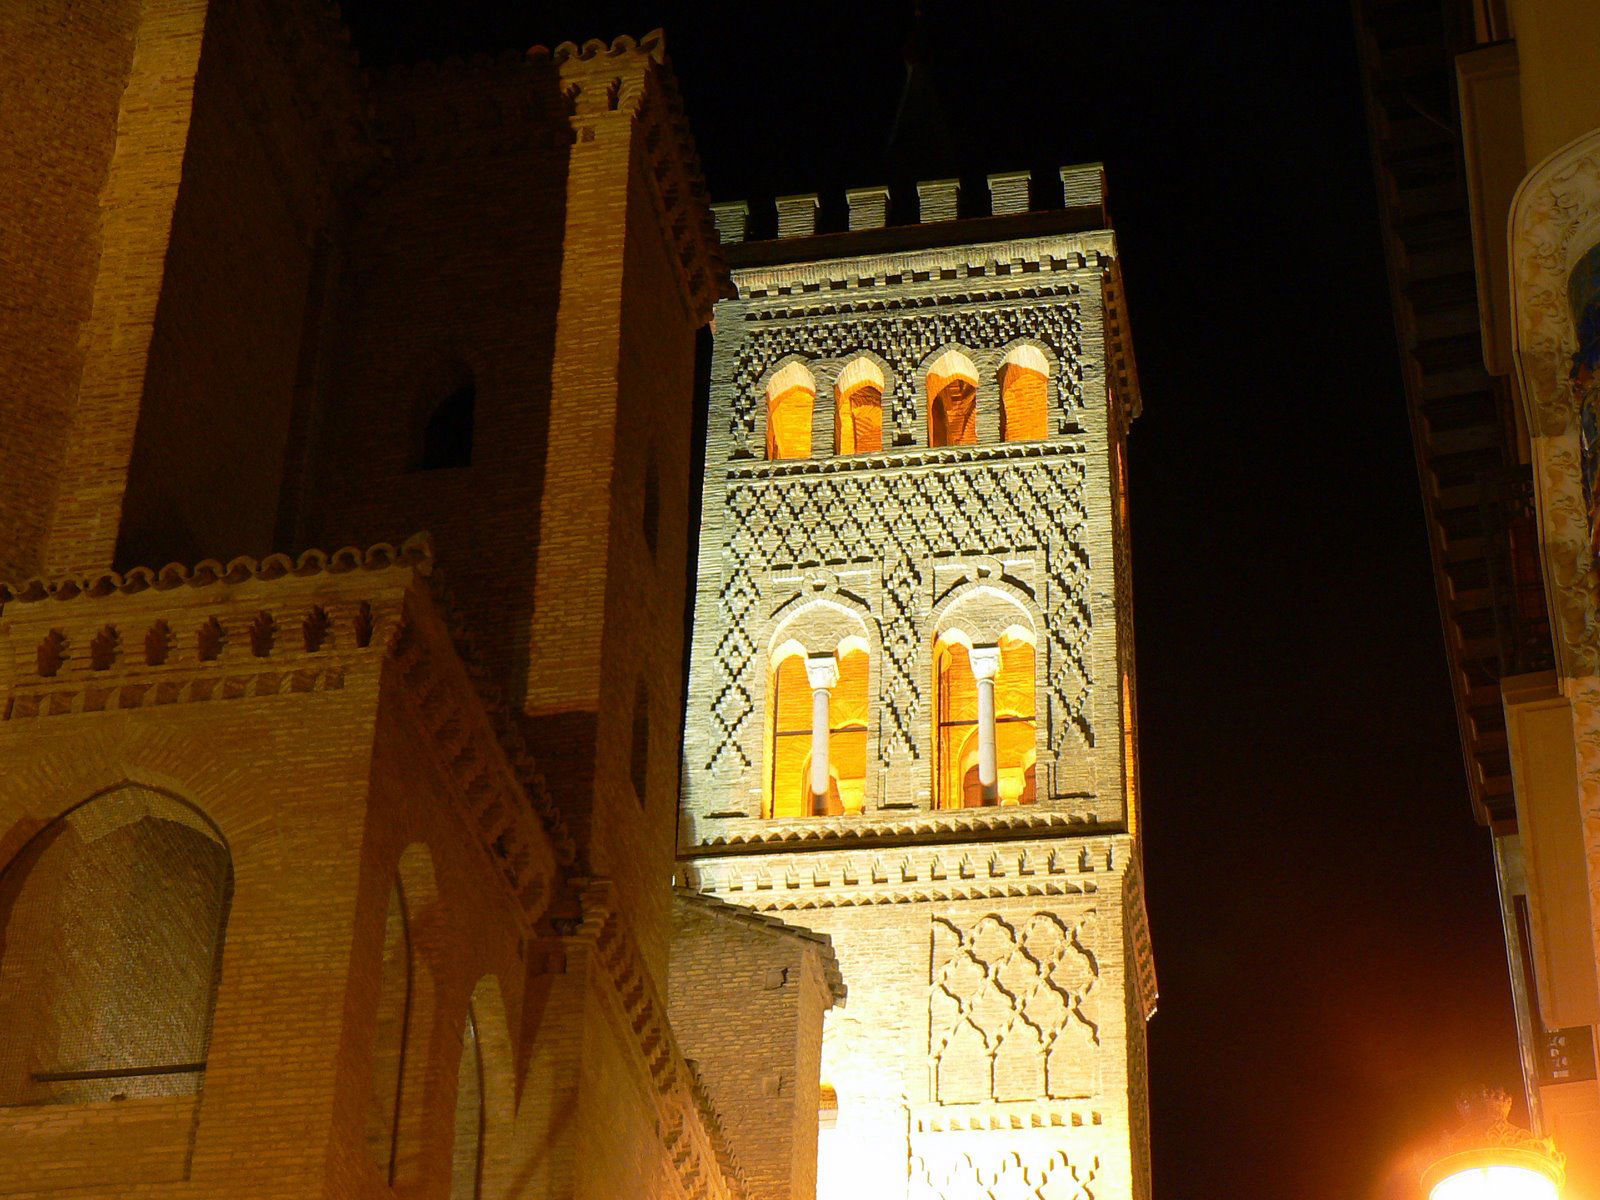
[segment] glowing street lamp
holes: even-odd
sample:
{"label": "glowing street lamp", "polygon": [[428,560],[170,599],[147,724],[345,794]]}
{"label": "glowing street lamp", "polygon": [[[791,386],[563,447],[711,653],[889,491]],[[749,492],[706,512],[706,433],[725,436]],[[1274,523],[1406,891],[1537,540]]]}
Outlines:
{"label": "glowing street lamp", "polygon": [[1548,1138],[1542,1138],[1508,1122],[1512,1098],[1500,1089],[1486,1089],[1462,1096],[1457,1105],[1464,1121],[1441,1148],[1441,1154],[1423,1174],[1422,1187],[1429,1200],[1558,1200],[1564,1180],[1564,1158]]}

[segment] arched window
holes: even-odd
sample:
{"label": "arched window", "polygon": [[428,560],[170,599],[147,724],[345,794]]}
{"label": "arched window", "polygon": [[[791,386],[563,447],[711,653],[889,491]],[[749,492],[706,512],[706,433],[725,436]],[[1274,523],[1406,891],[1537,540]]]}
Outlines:
{"label": "arched window", "polygon": [[[940,638],[935,647],[936,701],[935,804],[941,809],[1034,803],[1036,796],[1035,773],[1036,746],[1034,688],[1034,649],[1024,632],[1016,628],[1003,634],[995,647],[973,648],[962,633],[952,633]],[[995,783],[986,789],[981,777],[980,674],[992,679],[994,705]]]}
{"label": "arched window", "polygon": [[881,371],[869,358],[855,358],[840,374],[835,391],[835,452],[841,454],[878,453],[883,448],[883,397],[885,382]]}
{"label": "arched window", "polygon": [[469,467],[472,463],[476,396],[475,382],[469,373],[463,373],[463,377],[436,401],[425,419],[413,463],[414,471]]}
{"label": "arched window", "polygon": [[1000,434],[1003,441],[1039,440],[1048,437],[1049,363],[1042,352],[1033,346],[1021,345],[1012,350],[1004,360],[999,375],[1001,399]]}
{"label": "arched window", "polygon": [[486,1118],[483,1060],[475,1009],[469,1001],[459,1065],[454,1127],[450,1200],[480,1200]]}
{"label": "arched window", "polygon": [[802,363],[792,362],[774,374],[767,389],[767,457],[774,460],[811,457],[812,449],[812,414],[815,396],[815,379]]}
{"label": "arched window", "polygon": [[[868,728],[869,658],[864,640],[850,636],[833,653],[809,657],[797,643],[790,642],[778,651],[769,682],[769,723],[766,816],[793,817],[861,812],[864,807]],[[827,788],[818,792],[814,756],[819,723],[825,721]],[[818,701],[819,690],[826,694],[825,702]]]}
{"label": "arched window", "polygon": [[958,351],[950,350],[932,364],[927,375],[929,406],[929,445],[934,446],[974,445],[977,441],[977,372],[970,359]]}
{"label": "arched window", "polygon": [[0,873],[0,1098],[0,1105],[53,1104],[195,1094],[203,1082],[233,880],[230,855],[217,830],[194,810],[168,796],[139,787],[125,787],[95,798],[47,825]]}
{"label": "arched window", "polygon": [[397,875],[391,887],[383,935],[382,959],[372,1061],[372,1080],[365,1126],[365,1137],[369,1152],[389,1183],[394,1181],[398,1157],[402,1088],[414,986],[413,954],[406,898]]}

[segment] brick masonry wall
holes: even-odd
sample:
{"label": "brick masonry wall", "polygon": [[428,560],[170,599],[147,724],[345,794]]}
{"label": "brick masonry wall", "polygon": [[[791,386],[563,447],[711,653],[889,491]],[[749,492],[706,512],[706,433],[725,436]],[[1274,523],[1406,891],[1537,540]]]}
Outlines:
{"label": "brick masonry wall", "polygon": [[[478,130],[454,131],[449,115],[480,100],[536,114],[553,105],[555,79],[531,66],[519,65],[387,81],[379,96],[379,115],[391,132],[397,163],[359,206],[339,241],[318,408],[308,432],[310,492],[297,522],[305,542],[327,546],[399,540],[422,529],[432,533],[438,559],[484,656],[514,694],[528,672],[534,565],[542,552],[540,510],[550,414],[552,340],[562,259],[567,153],[560,117],[506,134],[504,146]],[[475,381],[476,397],[471,466],[413,471],[427,416],[461,380],[463,370]]]}
{"label": "brick masonry wall", "polygon": [[[1138,402],[1130,366],[1111,350],[1127,342],[1114,285],[1116,245],[1099,204],[1075,201],[1069,181],[1067,214],[1034,214],[811,238],[742,247],[736,297],[718,306],[686,731],[680,855],[687,882],[715,898],[796,921],[832,937],[849,998],[827,1016],[820,1076],[839,1093],[838,1122],[820,1132],[817,1195],[826,1200],[869,1194],[919,1200],[995,1200],[1007,1196],[1142,1198],[1147,1187],[1142,1028],[1154,989],[1126,964],[1127,945],[1147,946],[1142,905],[1122,895],[1138,868],[1132,793],[1131,598],[1112,461]],[[931,783],[936,747],[933,645],[951,629],[988,642],[1019,625],[1035,640],[1035,803],[939,810]],[[868,643],[870,691],[864,811],[825,817],[775,819],[764,815],[769,661],[773,648],[797,639],[808,653],[829,653],[850,633]],[[977,376],[976,445],[929,445],[928,372],[951,350],[966,356]],[[800,460],[766,460],[768,381],[798,361],[816,382],[811,455]],[[864,357],[884,379],[882,452],[834,454],[835,384]],[[1009,354],[1022,350],[1050,367],[1044,432],[1009,442],[1000,433],[1001,372]],[[1099,181],[1098,167],[1063,174]]]}
{"label": "brick masonry wall", "polygon": [[[513,1140],[517,1066],[511,1031],[522,1028],[525,972],[518,913],[468,815],[468,800],[418,716],[415,697],[381,641],[361,649],[341,625],[332,646],[309,656],[287,636],[264,658],[235,643],[213,662],[196,659],[192,642],[180,638],[158,678],[214,682],[165,705],[40,712],[0,704],[0,862],[9,862],[61,812],[108,790],[155,790],[199,811],[227,843],[235,880],[203,1088],[198,1096],[0,1109],[0,1190],[31,1196],[36,1188],[91,1187],[104,1196],[376,1197],[390,1195],[364,1141],[385,917],[397,876],[406,890],[415,970],[401,1099],[397,1190],[435,1196],[448,1178],[462,1032],[470,996],[485,1050],[486,1179],[509,1180],[527,1151]],[[259,587],[183,615],[161,591],[86,602],[136,631],[162,610],[179,626],[208,613],[239,630],[262,604]],[[80,680],[86,689],[152,677],[135,642],[105,673]],[[24,605],[0,622],[0,643],[17,636],[31,646],[50,610]],[[370,583],[361,574],[325,579],[319,600],[351,608]],[[322,687],[266,692],[256,684],[314,664],[322,673]],[[9,697],[17,678],[9,660],[0,669]],[[105,986],[149,986],[152,980],[112,979]],[[253,681],[240,691],[223,681]]]}
{"label": "brick masonry wall", "polygon": [[[196,80],[183,165],[123,504],[117,558],[122,567],[271,552],[312,258],[306,185],[282,164],[315,171],[314,131],[297,119],[291,96],[295,83],[270,44],[239,44],[251,31],[225,7],[209,21]],[[248,78],[235,65],[244,56],[254,56],[258,69]]]}
{"label": "brick masonry wall", "polygon": [[100,252],[100,195],[110,164],[122,91],[127,79],[140,5],[132,2],[82,5],[56,1],[8,5],[0,51],[0,106],[8,115],[0,135],[0,227],[7,231],[0,245],[0,271],[8,281],[0,300],[0,507],[0,578],[25,578],[41,571],[50,509],[84,355],[79,336],[89,313]]}
{"label": "brick masonry wall", "polygon": [[[865,1192],[917,1200],[984,1200],[1007,1195],[1009,1171],[1059,1176],[1045,1196],[1073,1195],[1067,1181],[1091,1182],[1093,1196],[1129,1200],[1144,1194],[1143,1081],[1130,1078],[1130,1062],[1142,1064],[1142,1013],[1130,1033],[1123,888],[1129,840],[1119,837],[1029,843],[1026,871],[1014,843],[854,852],[840,850],[696,860],[691,873],[703,891],[830,935],[848,991],[846,1003],[827,1014],[819,1074],[838,1094],[837,1124],[821,1134],[818,1200],[848,1200]],[[804,879],[804,886],[762,884],[774,878]]]}
{"label": "brick masonry wall", "polygon": [[815,1133],[822,1013],[831,1002],[826,981],[814,962],[820,948],[794,935],[718,912],[691,899],[679,898],[674,904],[669,1006],[673,1026],[718,1112],[745,1171],[751,1200],[809,1200],[815,1189]]}

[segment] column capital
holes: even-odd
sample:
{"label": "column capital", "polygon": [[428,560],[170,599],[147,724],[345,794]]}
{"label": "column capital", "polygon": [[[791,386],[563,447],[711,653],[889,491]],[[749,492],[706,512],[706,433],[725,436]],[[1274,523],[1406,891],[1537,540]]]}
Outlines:
{"label": "column capital", "polygon": [[1001,652],[998,644],[973,645],[969,652],[969,660],[974,676],[980,680],[992,680],[996,677],[1001,661]]}
{"label": "column capital", "polygon": [[806,672],[809,685],[814,689],[830,690],[838,684],[840,675],[838,662],[835,654],[809,655],[806,660]]}

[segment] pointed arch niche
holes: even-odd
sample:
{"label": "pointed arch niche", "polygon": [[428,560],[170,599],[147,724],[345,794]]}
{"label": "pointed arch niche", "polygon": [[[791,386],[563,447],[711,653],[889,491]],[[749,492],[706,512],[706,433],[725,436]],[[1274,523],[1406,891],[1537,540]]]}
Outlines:
{"label": "pointed arch niche", "polygon": [[231,856],[219,830],[193,808],[166,794],[131,784],[95,797],[46,825],[0,873],[0,1072],[0,1105],[77,1103],[194,1094],[202,1089],[233,884]]}
{"label": "pointed arch niche", "polygon": [[835,454],[879,453],[883,448],[883,398],[886,384],[882,369],[868,357],[861,356],[850,362],[840,373],[835,388]]}
{"label": "pointed arch niche", "polygon": [[767,386],[767,457],[772,460],[806,458],[812,455],[812,419],[816,390],[815,378],[803,363],[795,361],[775,372]]}

